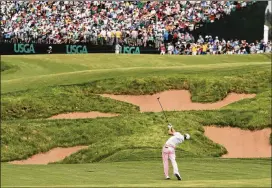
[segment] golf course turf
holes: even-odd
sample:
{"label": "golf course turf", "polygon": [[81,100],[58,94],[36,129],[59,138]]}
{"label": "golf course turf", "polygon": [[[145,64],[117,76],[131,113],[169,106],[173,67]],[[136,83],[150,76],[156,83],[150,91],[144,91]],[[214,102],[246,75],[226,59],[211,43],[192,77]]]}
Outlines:
{"label": "golf course turf", "polygon": [[[171,180],[164,180],[163,173],[163,167],[161,161],[139,161],[107,163],[55,165],[25,165],[15,166],[6,164],[2,166],[2,186],[27,186],[37,187],[41,186],[52,187],[111,187],[227,187],[239,187],[243,186],[248,187],[270,187],[271,183],[270,175],[271,173],[270,159],[223,159],[187,158],[177,160],[183,180],[178,182],[171,173]],[[8,174],[14,174],[11,176]]]}
{"label": "golf course turf", "polygon": [[[271,158],[259,159],[227,159],[219,157],[227,153],[225,147],[213,142],[204,135],[204,126],[211,125],[236,127],[247,130],[259,130],[271,127],[271,57],[265,54],[253,55],[187,56],[131,55],[87,54],[89,55],[50,55],[2,56],[1,63],[1,174],[1,187],[20,186],[78,187],[82,186],[93,187],[202,187],[271,187]],[[143,95],[159,93],[168,90],[188,90],[191,94],[191,101],[198,103],[211,103],[222,100],[230,93],[256,94],[255,97],[242,100],[235,102],[216,110],[169,111],[165,112],[169,120],[177,131],[186,132],[191,135],[191,139],[178,146],[176,153],[179,166],[183,180],[178,182],[173,175],[170,181],[164,180],[161,153],[161,148],[169,136],[167,132],[167,124],[162,112],[149,112],[141,113],[139,106],[101,96],[103,94]],[[69,147],[87,144],[88,148],[75,153],[60,161],[47,165],[16,165],[7,163],[14,160],[22,160],[57,147]],[[115,117],[100,117],[93,119],[47,119],[55,115],[76,112],[93,112],[120,114]]]}

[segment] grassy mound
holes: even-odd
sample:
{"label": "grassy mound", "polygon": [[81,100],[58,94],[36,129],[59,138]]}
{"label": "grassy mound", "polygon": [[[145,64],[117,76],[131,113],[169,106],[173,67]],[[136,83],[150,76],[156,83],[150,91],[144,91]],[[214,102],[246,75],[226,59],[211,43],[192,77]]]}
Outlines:
{"label": "grassy mound", "polygon": [[[184,78],[180,76],[152,77],[140,78],[116,79],[104,80],[81,85],[63,86],[59,86],[12,93],[2,94],[1,102],[2,120],[19,119],[27,119],[46,118],[56,114],[67,112],[88,111],[94,111],[118,113],[137,113],[139,108],[130,104],[101,97],[95,94],[109,93],[118,94],[151,94],[170,89],[185,89],[190,90],[192,97],[192,101],[197,102],[215,102],[221,100],[226,97],[229,92],[244,93],[259,93],[266,90],[267,95],[271,94],[267,91],[267,87],[271,81],[269,76],[270,72],[267,70],[255,71],[251,71],[238,75],[220,78],[219,76],[212,78]],[[268,96],[264,96],[256,102],[259,107],[258,102],[265,100],[262,104],[263,106],[268,105]],[[243,104],[247,105],[250,100],[246,100]],[[252,108],[257,108],[253,104]],[[238,109],[240,105],[236,105]]]}
{"label": "grassy mound", "polygon": [[[91,145],[88,149],[80,151],[79,153],[72,155],[63,162],[66,163],[75,163],[96,162],[104,160],[117,152],[126,149],[152,149],[160,150],[163,144],[168,137],[164,118],[161,113],[157,114],[150,113],[146,114],[133,115],[133,120],[131,115],[124,115],[121,117],[108,118],[106,119],[102,118],[86,120],[52,120],[48,121],[44,120],[22,121],[7,121],[3,122],[1,127],[2,135],[2,161],[8,161],[16,159],[24,159],[34,154],[45,151],[58,146],[62,147],[79,145]],[[197,121],[193,121],[196,117],[192,115],[179,113],[170,117],[176,129],[185,132],[189,132],[192,136],[192,140],[184,144],[181,148],[186,155],[191,156],[220,156],[226,152],[224,148],[216,144],[214,144],[203,135],[204,130],[201,125]],[[183,122],[179,122],[182,118]]]}
{"label": "grassy mound", "polygon": [[13,93],[13,94],[2,95],[1,102],[2,102],[1,109],[2,120],[23,119],[29,119],[48,118],[54,115],[67,112],[83,112],[94,111],[118,113],[135,113],[139,112],[139,107],[134,106],[130,104],[118,101],[113,100],[95,95],[89,92],[84,91],[80,88],[76,86],[71,87],[58,87],[41,89],[24,92]]}
{"label": "grassy mound", "polygon": [[[128,160],[146,160],[160,158],[160,151],[163,144],[168,137],[164,117],[162,113],[146,113],[144,114],[124,114],[120,117],[77,120],[29,120],[3,121],[1,127],[2,135],[1,139],[2,161],[8,161],[18,159],[24,159],[34,154],[46,151],[59,146],[65,147],[79,145],[89,145],[89,148],[72,155],[61,162],[63,163],[79,163],[109,161],[121,161],[125,158]],[[191,134],[192,139],[178,148],[183,152],[176,154],[185,157],[197,157],[220,156],[226,153],[226,149],[213,143],[203,135],[204,131],[202,125],[215,125],[239,127],[243,129],[260,129],[271,126],[270,117],[270,113],[264,113],[266,109],[251,111],[222,109],[218,111],[199,111],[177,112],[166,112],[169,119],[176,129],[183,133],[187,132]],[[152,153],[146,155],[140,155],[148,150]],[[135,151],[135,148],[137,152],[128,152],[131,150]]]}

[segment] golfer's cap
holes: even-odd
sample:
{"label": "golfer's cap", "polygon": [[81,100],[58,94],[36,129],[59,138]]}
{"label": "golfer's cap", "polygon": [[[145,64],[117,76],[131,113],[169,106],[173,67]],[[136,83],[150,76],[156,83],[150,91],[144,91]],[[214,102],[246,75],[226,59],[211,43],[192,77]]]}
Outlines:
{"label": "golfer's cap", "polygon": [[184,134],[185,139],[188,139],[186,140],[190,139],[190,136],[187,132],[186,134]]}

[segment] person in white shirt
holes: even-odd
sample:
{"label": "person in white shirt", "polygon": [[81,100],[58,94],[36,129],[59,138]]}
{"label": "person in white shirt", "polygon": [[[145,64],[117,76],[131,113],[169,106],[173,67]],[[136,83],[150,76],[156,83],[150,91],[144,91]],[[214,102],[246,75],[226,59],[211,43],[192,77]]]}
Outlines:
{"label": "person in white shirt", "polygon": [[180,132],[176,132],[173,128],[171,124],[169,124],[168,127],[169,128],[168,133],[170,135],[172,135],[166,142],[162,150],[162,155],[164,170],[164,174],[166,179],[169,180],[170,178],[168,172],[169,168],[168,164],[168,160],[169,158],[171,162],[173,167],[174,175],[178,178],[176,179],[181,180],[181,177],[178,168],[175,158],[176,158],[175,151],[176,146],[179,144],[180,144],[186,140],[184,139],[190,139],[190,135],[188,134],[184,134],[183,136]]}
{"label": "person in white shirt", "polygon": [[112,34],[110,30],[107,30],[107,35],[106,33],[107,37],[107,43],[111,45],[112,45],[111,41],[112,43]]}
{"label": "person in white shirt", "polygon": [[174,48],[169,42],[168,47],[168,49],[167,50],[169,55],[172,55],[173,53]]}
{"label": "person in white shirt", "polygon": [[119,54],[121,50],[122,46],[121,48],[121,45],[117,43],[115,46],[115,54]]}

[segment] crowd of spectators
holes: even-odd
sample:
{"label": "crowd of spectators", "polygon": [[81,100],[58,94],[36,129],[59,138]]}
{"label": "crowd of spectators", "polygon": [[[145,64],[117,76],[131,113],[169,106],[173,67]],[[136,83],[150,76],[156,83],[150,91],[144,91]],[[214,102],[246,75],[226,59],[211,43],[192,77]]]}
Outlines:
{"label": "crowd of spectators", "polygon": [[259,41],[255,41],[254,43],[249,43],[245,40],[237,40],[239,39],[227,41],[223,39],[220,40],[218,37],[213,38],[212,36],[204,36],[206,37],[198,36],[200,37],[196,40],[185,42],[187,41],[181,42],[171,43],[161,44],[159,49],[161,55],[167,54],[172,55],[204,55],[209,54],[207,55],[228,54],[251,54],[268,53],[272,53],[272,44],[269,40],[266,44],[263,40]]}
{"label": "crowd of spectators", "polygon": [[112,45],[117,42],[142,46],[153,45],[158,48],[164,40],[173,40],[174,44],[179,39],[181,43],[183,40],[190,41],[193,37],[189,33],[204,22],[212,22],[225,16],[236,10],[245,7],[250,4],[255,1],[159,1],[1,1],[1,27],[3,34],[1,37],[1,41],[16,43],[20,42],[35,43],[48,43],[53,44],[68,43],[91,42],[95,44],[107,44]]}
{"label": "crowd of spectators", "polygon": [[117,43],[122,45],[137,46],[153,46],[163,53],[172,54],[190,54],[194,55],[211,54],[242,54],[271,52],[271,42],[266,43],[259,41],[249,44],[243,40],[236,40],[226,41],[217,37],[207,36],[200,36],[196,40],[190,32],[205,22],[212,22],[225,16],[236,10],[248,6],[256,1],[35,1],[1,1],[1,42],[22,43],[47,43],[51,44],[70,43],[90,43],[102,45],[113,45]]}

